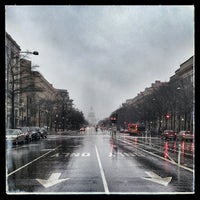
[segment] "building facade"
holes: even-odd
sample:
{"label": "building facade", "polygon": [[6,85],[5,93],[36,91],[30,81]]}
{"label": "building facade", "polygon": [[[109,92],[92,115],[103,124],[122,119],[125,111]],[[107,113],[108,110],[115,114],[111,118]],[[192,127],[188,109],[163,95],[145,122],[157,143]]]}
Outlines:
{"label": "building facade", "polygon": [[153,82],[151,85],[151,87],[145,88],[145,90],[144,91],[137,94],[137,96],[131,99],[127,99],[125,104],[130,105],[138,104],[139,102],[143,100],[145,96],[152,94],[152,92],[158,89],[159,89],[159,87],[167,84],[167,82],[162,82],[158,80],[156,80],[154,84]]}
{"label": "building facade", "polygon": [[[6,99],[5,103],[6,117],[6,128],[14,128],[22,126],[45,126],[51,129],[61,127],[65,129],[66,125],[71,123],[73,127],[76,116],[75,115],[76,113],[73,107],[73,100],[69,98],[69,92],[65,89],[57,89],[53,87],[53,85],[48,82],[40,72],[35,71],[30,60],[25,59],[26,56],[22,57],[22,53],[38,55],[38,53],[31,52],[21,51],[20,47],[12,38],[7,32],[5,35],[5,87],[5,95]],[[83,113],[76,111],[79,115]],[[78,128],[78,121],[76,125]]]}
{"label": "building facade", "polygon": [[180,65],[180,67],[176,70],[174,75],[170,77],[170,79],[169,84],[173,87],[174,87],[176,91],[175,94],[176,100],[174,105],[175,109],[174,108],[175,112],[174,118],[171,118],[171,126],[176,130],[190,130],[194,131],[194,118],[195,114],[194,110],[195,100],[195,92],[194,71],[194,56],[192,56]]}
{"label": "building facade", "polygon": [[55,99],[56,95],[56,91],[52,84],[51,84],[44,78],[40,72],[32,70],[31,61],[25,60],[26,59],[21,59],[21,91],[23,91],[21,94],[21,109],[20,116],[21,126],[47,126],[48,121],[48,117],[50,110],[51,106],[50,106]]}

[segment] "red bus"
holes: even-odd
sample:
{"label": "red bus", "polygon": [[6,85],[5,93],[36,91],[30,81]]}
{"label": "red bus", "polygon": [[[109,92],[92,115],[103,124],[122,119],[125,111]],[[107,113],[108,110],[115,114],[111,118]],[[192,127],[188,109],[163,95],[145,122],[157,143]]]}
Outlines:
{"label": "red bus", "polygon": [[129,134],[140,135],[144,132],[145,132],[145,126],[138,124],[133,123],[129,123],[128,126],[128,132]]}

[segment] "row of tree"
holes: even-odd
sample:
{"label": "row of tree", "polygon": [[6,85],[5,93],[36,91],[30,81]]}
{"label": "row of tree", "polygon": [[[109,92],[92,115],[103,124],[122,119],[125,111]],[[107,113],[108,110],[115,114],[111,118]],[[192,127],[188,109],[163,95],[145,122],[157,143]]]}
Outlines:
{"label": "row of tree", "polygon": [[[161,133],[165,129],[172,129],[177,131],[184,130],[189,130],[193,131],[194,119],[194,88],[193,83],[189,80],[184,79],[178,81],[174,83],[169,82],[152,91],[152,93],[144,96],[141,100],[133,104],[124,104],[118,109],[111,113],[110,117],[114,114],[117,114],[118,117],[117,122],[118,127],[127,128],[127,123],[140,123],[145,125],[146,129],[150,130],[156,133]],[[99,124],[110,125],[110,118],[108,118],[99,122]]]}
{"label": "row of tree", "polygon": [[[83,113],[76,108],[75,109],[72,105],[71,107],[71,101],[65,98],[61,99],[59,99],[59,98],[54,101],[46,100],[42,99],[35,105],[39,105],[39,108],[35,107],[34,103],[32,103],[30,110],[32,111],[31,113],[32,121],[31,119],[32,124],[30,125],[36,125],[36,120],[33,119],[38,119],[39,121],[39,126],[46,126],[51,130],[56,130],[54,131],[63,130],[76,130],[80,129],[83,125],[88,123],[85,119]],[[36,116],[38,112],[39,109],[39,118]]]}

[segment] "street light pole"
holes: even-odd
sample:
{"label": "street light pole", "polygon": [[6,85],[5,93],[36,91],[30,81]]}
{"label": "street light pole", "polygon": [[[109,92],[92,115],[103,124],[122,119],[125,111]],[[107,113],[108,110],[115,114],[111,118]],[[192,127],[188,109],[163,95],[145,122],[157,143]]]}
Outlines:
{"label": "street light pole", "polygon": [[62,128],[64,132],[65,129],[65,117],[63,115],[62,119],[62,123],[63,127]]}
{"label": "street light pole", "polygon": [[[9,91],[11,95],[11,128],[15,128],[16,124],[15,123],[15,101],[16,85],[15,81],[16,73],[15,75],[19,63],[20,61],[19,57],[16,56],[24,53],[27,54],[39,55],[40,54],[36,51],[31,52],[29,51],[20,51],[22,52],[17,52],[13,54],[9,61],[7,65],[7,84],[10,83],[11,83],[11,90]],[[12,66],[12,60],[17,58],[17,60]],[[9,88],[7,85],[7,90],[9,90]],[[8,78],[9,77],[11,78]]]}
{"label": "street light pole", "polygon": [[58,114],[56,114],[56,120],[55,123],[56,121],[55,127],[57,133],[58,130]]}
{"label": "street light pole", "polygon": [[26,99],[27,97],[26,102],[27,100],[26,105],[26,126],[29,126],[29,109],[28,111],[29,107],[29,98],[27,95]]}
{"label": "street light pole", "polygon": [[21,51],[20,54],[23,53],[28,54],[39,55],[39,52],[37,51],[29,52],[31,51]]}
{"label": "street light pole", "polygon": [[40,107],[40,103],[39,106],[39,128],[40,126],[40,119],[41,121],[40,116],[41,118],[40,113],[41,115],[40,111],[41,113]]}
{"label": "street light pole", "polygon": [[177,129],[178,131],[179,132],[181,128],[180,125],[180,110],[178,106],[180,102],[178,101],[180,96],[181,87],[178,86],[176,89],[176,93],[174,94],[176,94],[175,111],[177,113],[175,113],[177,121],[176,119],[175,124],[177,123],[178,125]]}
{"label": "street light pole", "polygon": [[24,107],[24,103],[22,101],[21,106],[21,116],[22,114],[21,123],[22,128],[23,126],[23,119],[24,121],[23,117]]}

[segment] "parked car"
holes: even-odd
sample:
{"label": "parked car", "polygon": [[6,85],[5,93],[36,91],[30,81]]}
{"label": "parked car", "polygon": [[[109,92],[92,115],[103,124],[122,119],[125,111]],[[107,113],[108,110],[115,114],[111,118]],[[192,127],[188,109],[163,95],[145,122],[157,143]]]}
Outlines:
{"label": "parked car", "polygon": [[[120,131],[120,133],[128,133],[128,129],[125,129],[121,128]],[[111,128],[111,130],[112,130],[112,129]]]}
{"label": "parked car", "polygon": [[124,130],[126,129],[120,128],[120,133],[124,133]]}
{"label": "parked car", "polygon": [[83,126],[81,129],[80,127],[80,132],[84,132],[85,130],[85,128]]}
{"label": "parked car", "polygon": [[6,143],[9,144],[16,144],[25,143],[25,134],[19,129],[7,129],[6,132]]}
{"label": "parked car", "polygon": [[189,141],[187,140],[192,141],[193,141],[194,137],[194,136],[193,132],[184,130],[180,131],[177,135],[177,140],[184,141],[182,140]]}
{"label": "parked car", "polygon": [[124,133],[129,133],[128,130],[129,129],[124,129]]}
{"label": "parked car", "polygon": [[46,128],[42,127],[39,129],[40,135],[42,138],[47,138],[47,136],[48,132],[47,132]]}
{"label": "parked car", "polygon": [[40,139],[41,135],[40,134],[39,127],[35,126],[30,126],[32,127],[29,127],[30,132],[31,130],[31,134],[32,140],[36,140]]}
{"label": "parked car", "polygon": [[27,143],[31,142],[32,138],[32,133],[29,128],[30,127],[17,127],[17,129],[20,129],[25,135],[25,140]]}
{"label": "parked car", "polygon": [[176,135],[177,133],[173,130],[163,130],[165,131],[161,134],[161,138],[167,140],[167,139],[171,139],[175,140],[176,139]]}

